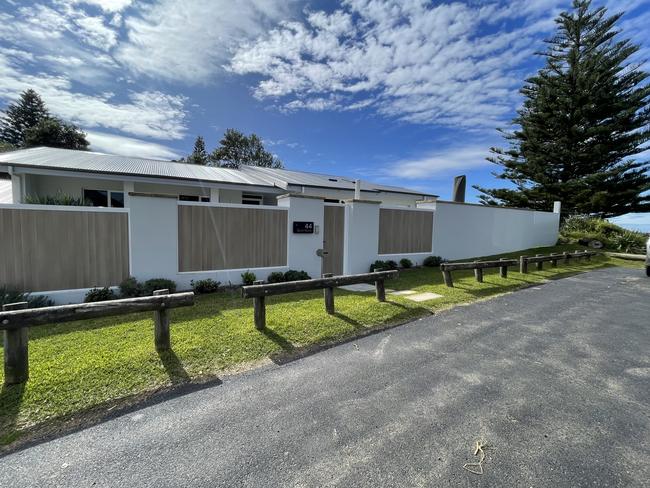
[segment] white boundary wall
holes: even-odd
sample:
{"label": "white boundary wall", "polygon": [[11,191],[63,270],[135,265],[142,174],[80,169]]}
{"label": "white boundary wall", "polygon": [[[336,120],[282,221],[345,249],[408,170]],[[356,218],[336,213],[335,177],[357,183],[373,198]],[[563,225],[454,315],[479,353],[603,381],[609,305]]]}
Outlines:
{"label": "white boundary wall", "polygon": [[555,245],[558,239],[560,212],[556,213],[470,204],[437,201],[435,205],[433,254],[452,260],[491,255],[531,248]]}
{"label": "white boundary wall", "polygon": [[[530,248],[554,245],[557,241],[560,215],[558,204],[554,213],[439,201],[421,204],[416,211],[431,211],[434,215],[432,252],[378,255],[380,202],[349,200],[345,205],[344,250],[343,274],[365,273],[376,259],[398,261],[405,256],[418,265],[428,255],[439,255],[446,259],[462,259],[496,254]],[[179,290],[190,289],[192,280],[211,278],[225,284],[241,284],[241,273],[249,269],[260,279],[266,279],[271,272],[291,269],[304,270],[314,278],[320,276],[322,263],[316,251],[323,247],[324,203],[321,198],[294,196],[281,197],[277,206],[267,207],[288,214],[287,231],[287,266],[192,272],[179,272],[178,243],[178,205],[198,205],[251,208],[245,205],[179,202],[174,198],[130,194],[130,209],[119,210],[129,214],[129,267],[131,275],[142,281],[152,278],[167,278],[176,281]],[[58,303],[82,302],[87,289],[33,292],[48,295]],[[293,234],[293,221],[312,221],[317,229],[314,234]],[[42,206],[29,206],[44,209],[79,211],[79,207]],[[116,209],[88,209],[88,211],[116,211]],[[19,209],[25,205],[8,205]]]}

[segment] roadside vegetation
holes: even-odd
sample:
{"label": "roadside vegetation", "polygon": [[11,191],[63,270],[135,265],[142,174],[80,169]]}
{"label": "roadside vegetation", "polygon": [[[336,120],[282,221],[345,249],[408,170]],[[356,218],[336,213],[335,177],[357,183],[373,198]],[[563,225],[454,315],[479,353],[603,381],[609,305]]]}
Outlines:
{"label": "roadside vegetation", "polygon": [[[511,268],[508,279],[499,278],[498,270],[486,270],[483,283],[476,282],[471,271],[454,272],[455,288],[445,288],[438,268],[425,267],[403,270],[399,279],[385,283],[388,289],[438,293],[442,298],[417,303],[400,296],[388,295],[386,304],[377,302],[373,293],[357,293],[336,289],[336,316],[325,314],[321,291],[267,297],[267,331],[259,331],[253,326],[252,301],[242,299],[238,291],[228,290],[197,296],[195,307],[172,310],[172,352],[159,355],[154,349],[152,313],[147,313],[31,328],[30,333],[30,379],[26,385],[3,388],[0,394],[0,444],[8,444],[30,430],[55,428],[78,414],[92,409],[103,411],[116,405],[137,401],[158,390],[182,383],[209,381],[228,373],[253,367],[270,358],[275,360],[298,353],[301,349],[343,340],[378,328],[400,323],[456,305],[482,299],[571,274],[610,265],[635,266],[639,265],[603,256],[584,263],[572,263],[523,275]],[[498,257],[511,257],[579,249],[574,244],[516,252]]]}
{"label": "roadside vegetation", "polygon": [[600,247],[600,243],[604,249],[626,253],[632,253],[645,254],[645,247],[648,236],[642,233],[625,229],[606,220],[583,215],[577,215],[566,218],[562,224],[560,231],[561,242],[588,245],[592,247]]}

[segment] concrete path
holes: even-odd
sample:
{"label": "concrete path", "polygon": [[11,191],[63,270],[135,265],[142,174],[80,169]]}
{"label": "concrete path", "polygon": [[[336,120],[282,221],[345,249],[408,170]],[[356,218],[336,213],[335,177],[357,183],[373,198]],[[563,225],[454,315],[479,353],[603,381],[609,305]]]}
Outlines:
{"label": "concrete path", "polygon": [[[642,487],[650,482],[650,282],[641,270],[614,268],[580,275],[443,313],[349,343],[282,366],[274,366],[225,380],[222,385],[171,399],[106,422],[100,425],[0,458],[0,484],[4,487],[89,486],[154,487],[390,486],[591,487]],[[482,477],[462,469],[462,465],[475,460],[471,449],[478,438],[490,444]]]}

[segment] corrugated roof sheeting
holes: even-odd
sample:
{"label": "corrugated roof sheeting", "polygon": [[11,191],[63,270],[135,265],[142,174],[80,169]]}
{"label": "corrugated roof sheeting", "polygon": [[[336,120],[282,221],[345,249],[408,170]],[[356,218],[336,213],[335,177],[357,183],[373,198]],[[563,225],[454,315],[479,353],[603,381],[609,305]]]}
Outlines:
{"label": "corrugated roof sheeting", "polygon": [[[239,169],[229,169],[165,161],[54,148],[39,147],[0,154],[0,163],[21,166],[138,176],[159,177],[262,186],[286,189],[290,186],[308,186],[350,190],[354,188],[354,181],[349,178],[304,172],[246,166]],[[376,184],[362,181],[362,190],[407,193],[417,195],[428,195],[421,192],[403,188]]]}

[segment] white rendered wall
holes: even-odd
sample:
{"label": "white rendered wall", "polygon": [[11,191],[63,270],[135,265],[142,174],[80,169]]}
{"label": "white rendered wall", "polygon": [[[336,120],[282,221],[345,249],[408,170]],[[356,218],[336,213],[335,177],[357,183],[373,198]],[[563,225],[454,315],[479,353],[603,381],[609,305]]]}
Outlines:
{"label": "white rendered wall", "polygon": [[473,257],[484,256],[536,247],[551,246],[557,243],[560,213],[555,213],[497,207],[472,204],[462,204],[437,201],[434,217],[434,241],[432,254],[441,256],[446,259],[461,259]]}
{"label": "white rendered wall", "polygon": [[379,231],[379,212],[380,206],[378,202],[356,201],[346,202],[345,207],[344,257],[343,274],[356,274],[368,272],[371,264],[378,259]]}
{"label": "white rendered wall", "polygon": [[[324,211],[324,205],[323,200],[315,198],[306,198],[294,196],[278,198],[278,206],[288,208],[288,265],[290,269],[304,270],[313,278],[320,277],[322,268],[322,258],[315,253],[323,247]],[[293,234],[293,221],[304,221],[313,222],[315,226],[315,234]]]}

